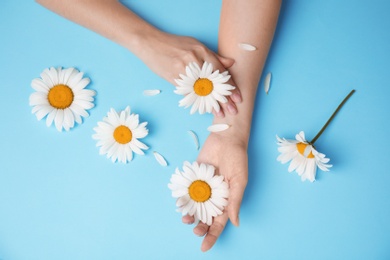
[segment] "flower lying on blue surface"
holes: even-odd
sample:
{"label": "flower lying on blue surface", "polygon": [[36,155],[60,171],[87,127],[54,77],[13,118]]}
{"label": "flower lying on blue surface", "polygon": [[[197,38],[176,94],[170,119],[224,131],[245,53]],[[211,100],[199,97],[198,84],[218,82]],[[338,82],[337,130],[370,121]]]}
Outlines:
{"label": "flower lying on blue surface", "polygon": [[315,180],[317,167],[324,171],[329,171],[329,168],[333,165],[327,164],[330,160],[329,158],[325,158],[324,154],[320,153],[314,148],[314,144],[324,131],[342,107],[355,91],[356,90],[352,90],[344,99],[336,109],[328,120],[325,124],[317,134],[310,142],[306,141],[304,132],[302,131],[296,135],[296,140],[288,140],[284,138],[280,138],[276,136],[279,146],[278,151],[282,154],[278,156],[277,160],[284,164],[290,161],[291,162],[287,171],[291,172],[295,170],[301,177],[302,181],[307,179],[312,182],[316,181]]}
{"label": "flower lying on blue surface", "polygon": [[35,92],[30,95],[29,102],[33,107],[32,111],[36,116],[39,121],[46,116],[46,125],[49,127],[54,123],[58,131],[62,131],[63,128],[67,131],[74,127],[76,121],[80,125],[82,121],[81,117],[89,117],[88,110],[94,107],[94,101],[95,91],[85,88],[90,82],[90,78],[83,78],[83,73],[74,68],[63,69],[50,67],[50,69],[46,69],[40,74],[41,78],[33,79],[31,85]]}
{"label": "flower lying on blue surface", "polygon": [[149,149],[146,145],[138,140],[147,136],[148,134],[148,129],[146,128],[147,122],[139,123],[139,114],[130,114],[130,109],[129,105],[126,109],[118,113],[112,108],[103,119],[103,121],[98,122],[98,126],[94,128],[95,133],[92,137],[98,141],[96,146],[100,146],[100,154],[107,154],[107,158],[111,158],[112,162],[118,161],[124,163],[132,160],[134,152],[141,155],[144,155],[143,150]]}
{"label": "flower lying on blue surface", "polygon": [[276,136],[279,146],[278,150],[281,154],[278,156],[277,160],[284,164],[290,161],[291,162],[287,171],[291,172],[295,170],[301,178],[302,181],[308,180],[314,182],[316,174],[317,167],[324,171],[329,171],[329,169],[332,165],[327,164],[330,160],[329,158],[325,158],[324,154],[320,153],[310,144],[306,141],[305,136],[303,130],[300,133],[296,135],[296,140],[288,140],[284,138],[280,138]]}

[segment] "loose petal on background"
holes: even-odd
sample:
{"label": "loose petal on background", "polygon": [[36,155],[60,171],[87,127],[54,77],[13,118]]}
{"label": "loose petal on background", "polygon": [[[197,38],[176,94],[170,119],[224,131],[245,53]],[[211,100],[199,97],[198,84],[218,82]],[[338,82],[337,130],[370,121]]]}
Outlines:
{"label": "loose petal on background", "polygon": [[144,90],[143,93],[145,96],[153,96],[157,95],[161,93],[161,90],[155,89],[151,90]]}
{"label": "loose petal on background", "polygon": [[270,72],[266,75],[264,83],[264,89],[266,94],[268,94],[270,87],[271,80],[271,76],[272,76]]}
{"label": "loose petal on background", "polygon": [[155,157],[155,158],[159,164],[163,166],[167,166],[168,165],[166,160],[165,159],[162,155],[155,151],[153,153]]}
{"label": "loose petal on background", "polygon": [[197,149],[198,151],[199,149],[199,142],[198,137],[194,131],[190,130],[187,132],[192,136]]}

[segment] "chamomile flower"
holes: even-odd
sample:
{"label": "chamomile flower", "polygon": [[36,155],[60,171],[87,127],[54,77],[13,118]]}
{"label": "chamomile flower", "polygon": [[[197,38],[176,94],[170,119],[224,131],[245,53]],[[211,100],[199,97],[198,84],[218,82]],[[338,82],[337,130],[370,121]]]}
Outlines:
{"label": "chamomile flower", "polygon": [[82,124],[82,117],[89,117],[88,110],[94,107],[94,101],[95,91],[85,88],[90,82],[90,78],[83,78],[83,73],[74,68],[63,69],[50,67],[50,69],[46,69],[40,74],[41,78],[33,79],[31,85],[35,92],[30,95],[29,104],[33,106],[32,113],[36,115],[37,119],[40,120],[46,116],[46,124],[49,128],[54,121],[57,130],[61,132],[63,128],[67,131],[74,127],[75,123]]}
{"label": "chamomile flower", "polygon": [[301,178],[302,181],[308,180],[314,183],[316,174],[317,167],[324,171],[329,171],[329,169],[332,165],[327,164],[330,160],[329,158],[325,158],[324,154],[320,153],[310,144],[306,141],[304,132],[302,131],[296,135],[296,140],[288,140],[284,138],[280,138],[276,136],[279,146],[278,150],[281,154],[278,156],[277,160],[284,164],[290,161],[291,162],[287,171],[291,172],[295,170]]}
{"label": "chamomile flower", "polygon": [[302,181],[307,179],[312,182],[314,182],[316,174],[317,167],[324,171],[329,171],[329,168],[333,166],[326,163],[330,162],[329,158],[325,158],[324,154],[320,153],[314,148],[314,144],[317,140],[322,134],[336,115],[351,96],[354,94],[355,90],[353,88],[350,92],[339,105],[325,124],[317,134],[310,142],[306,141],[304,132],[302,131],[296,135],[296,140],[288,140],[284,138],[280,138],[276,136],[279,146],[278,151],[282,154],[278,156],[277,160],[284,164],[290,161],[291,162],[287,171],[291,172],[295,170],[301,177]]}
{"label": "chamomile flower", "polygon": [[174,92],[177,94],[186,96],[178,102],[180,107],[184,106],[186,108],[192,105],[190,112],[192,115],[198,110],[200,114],[211,113],[213,109],[217,112],[221,110],[218,102],[225,103],[228,101],[226,97],[232,94],[231,90],[235,89],[235,87],[225,83],[231,78],[227,71],[220,73],[219,70],[213,71],[213,65],[205,61],[201,69],[197,63],[193,62],[186,67],[186,75],[179,74],[180,79],[174,79],[177,84],[177,88]]}
{"label": "chamomile flower", "polygon": [[149,149],[146,145],[138,140],[147,136],[148,134],[148,129],[146,128],[147,122],[139,123],[139,114],[130,114],[130,109],[129,105],[126,109],[118,113],[112,108],[103,119],[103,121],[98,122],[98,126],[93,129],[97,133],[93,135],[93,139],[98,140],[96,146],[100,147],[100,154],[106,154],[107,158],[111,158],[112,162],[118,161],[124,163],[132,160],[134,152],[141,155],[144,155],[143,150]]}
{"label": "chamomile flower", "polygon": [[183,214],[193,216],[197,219],[208,225],[211,225],[214,217],[222,214],[225,206],[227,206],[227,200],[229,193],[228,184],[224,181],[224,177],[220,175],[215,175],[215,170],[214,166],[206,164],[194,162],[192,164],[186,161],[183,166],[183,171],[176,169],[175,174],[173,174],[168,185],[168,186],[172,191],[172,196],[177,199],[176,206],[178,207],[177,211]]}

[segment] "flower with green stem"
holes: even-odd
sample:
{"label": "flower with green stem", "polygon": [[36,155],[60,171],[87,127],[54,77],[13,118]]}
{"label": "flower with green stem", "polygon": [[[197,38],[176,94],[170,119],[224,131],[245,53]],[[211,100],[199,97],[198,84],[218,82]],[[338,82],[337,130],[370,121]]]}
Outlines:
{"label": "flower with green stem", "polygon": [[305,139],[305,135],[303,131],[296,135],[296,140],[291,140],[283,138],[276,136],[277,140],[277,144],[279,145],[278,150],[281,154],[278,156],[277,160],[284,164],[290,161],[291,162],[287,171],[291,172],[295,170],[301,178],[302,181],[308,180],[314,183],[316,174],[317,167],[324,171],[329,171],[329,168],[333,166],[327,163],[331,160],[325,157],[325,155],[317,151],[314,144],[322,134],[339,111],[346,102],[352,95],[356,90],[352,90],[345,98],[337,108],[332,115],[314,138],[310,142]]}

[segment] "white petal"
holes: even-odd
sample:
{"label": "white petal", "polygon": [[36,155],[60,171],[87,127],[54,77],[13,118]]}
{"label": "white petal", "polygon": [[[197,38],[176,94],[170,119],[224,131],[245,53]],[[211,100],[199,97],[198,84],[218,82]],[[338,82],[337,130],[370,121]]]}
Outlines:
{"label": "white petal", "polygon": [[310,182],[314,182],[315,181],[316,171],[317,165],[316,167],[315,160],[308,160],[307,163],[305,172],[302,176],[302,177],[305,176]]}
{"label": "white petal", "polygon": [[266,76],[264,82],[264,89],[266,94],[268,94],[270,87],[271,77],[271,73],[269,72]]}
{"label": "white petal", "polygon": [[201,213],[202,219],[201,218],[202,222],[207,224],[208,222],[208,213],[204,204],[205,203],[201,203],[201,209],[202,209],[201,211],[202,215]]}
{"label": "white petal", "polygon": [[255,51],[257,48],[255,46],[245,43],[239,43],[238,45],[240,49],[248,51]]}
{"label": "white petal", "polygon": [[200,114],[204,114],[206,110],[205,99],[204,97],[200,97],[199,112]]}
{"label": "white petal", "polygon": [[188,215],[193,216],[194,216],[194,215],[196,212],[197,207],[197,203],[192,203],[192,205],[189,211],[188,210]]}
{"label": "white petal", "polygon": [[144,153],[139,147],[134,144],[134,140],[133,140],[129,143],[128,144],[128,145],[132,151],[140,155],[144,155]]}
{"label": "white petal", "polygon": [[207,170],[206,164],[202,163],[199,166],[200,170],[199,168],[198,177],[199,179],[204,181],[206,180]]}
{"label": "white petal", "polygon": [[63,72],[62,75],[62,79],[60,79],[63,84],[67,85],[68,83],[68,81],[70,77],[75,69],[71,67],[71,68],[66,69],[61,72]]}
{"label": "white petal", "polygon": [[190,113],[190,114],[194,114],[198,109],[200,104],[200,98],[197,98],[191,108]]}
{"label": "white petal", "polygon": [[190,130],[188,132],[192,137],[196,146],[197,150],[199,150],[199,142],[198,137],[194,131]]}
{"label": "white petal", "polygon": [[37,118],[38,122],[39,121],[45,117],[50,111],[50,107],[46,107],[46,108],[41,109],[36,112],[35,114]]}
{"label": "white petal", "polygon": [[196,207],[196,211],[195,214],[196,212],[196,217],[200,220],[202,220],[202,216],[201,203],[196,203],[197,209]]}
{"label": "white petal", "polygon": [[191,199],[189,195],[187,195],[189,194],[185,195],[177,199],[176,204],[177,207],[182,207],[182,206],[187,204]]}
{"label": "white petal", "polygon": [[226,124],[216,124],[209,126],[207,129],[208,131],[213,132],[218,132],[222,131],[227,130],[230,126]]}
{"label": "white petal", "polygon": [[182,215],[184,215],[188,214],[188,213],[191,209],[195,203],[193,200],[189,200],[187,204],[185,204],[182,208],[181,206]]}
{"label": "white petal", "polygon": [[155,151],[153,153],[155,157],[155,158],[159,164],[163,166],[167,166],[168,165],[166,160],[165,159],[162,155]]}
{"label": "white petal", "polygon": [[50,78],[50,73],[49,69],[44,69],[44,70],[40,75],[42,79],[49,87],[53,87],[55,85],[52,81],[51,76]]}
{"label": "white petal", "polygon": [[56,116],[57,112],[57,109],[53,109],[48,115],[46,119],[46,123],[47,127],[50,127],[52,125],[53,121]]}
{"label": "white petal", "polygon": [[198,96],[193,92],[191,93],[190,93],[184,97],[184,98],[179,101],[179,105],[180,107],[184,106],[186,108],[190,106],[194,103]]}
{"label": "white petal", "polygon": [[62,109],[58,109],[57,112],[57,113],[54,120],[56,128],[57,128],[57,130],[61,132],[62,130],[62,126],[64,119],[64,111]]}
{"label": "white petal", "polygon": [[157,95],[161,93],[161,90],[155,89],[151,90],[144,90],[143,93],[145,96],[153,96]]}
{"label": "white petal", "polygon": [[184,189],[179,189],[181,190],[173,190],[172,193],[172,197],[177,198],[184,196],[187,194],[188,194],[188,190]]}
{"label": "white petal", "polygon": [[138,147],[141,149],[145,150],[149,149],[149,147],[143,143],[136,139],[135,138],[132,142]]}
{"label": "white petal", "polygon": [[127,146],[125,150],[126,156],[127,161],[132,161],[133,155],[132,150],[128,147]]}
{"label": "white petal", "polygon": [[64,123],[70,127],[68,128],[73,128],[74,126],[74,116],[72,112],[69,108],[65,109],[64,110]]}
{"label": "white petal", "polygon": [[222,103],[227,103],[228,101],[226,97],[222,95],[221,95],[218,93],[214,91],[213,90],[212,94],[215,99]]}
{"label": "white petal", "polygon": [[298,174],[299,175],[301,176],[307,169],[307,165],[309,161],[313,161],[315,160],[311,159],[304,158],[300,156],[301,160],[300,158],[301,161],[298,166],[295,170]]}
{"label": "white petal", "polygon": [[190,67],[188,66],[185,67],[187,76],[193,80],[196,80],[197,79],[197,75],[193,73]]}
{"label": "white petal", "polygon": [[295,156],[292,160],[289,166],[288,171],[289,172],[291,172],[295,170],[302,164],[303,164],[305,159],[301,156]]}
{"label": "white petal", "polygon": [[48,93],[49,89],[49,87],[46,83],[46,82],[40,79],[33,79],[31,85],[33,89],[39,92],[41,92]]}
{"label": "white petal", "polygon": [[58,70],[57,70],[53,67],[51,67],[49,71],[49,76],[50,74],[53,84],[54,85],[55,85],[59,84],[58,77]]}
{"label": "white petal", "polygon": [[296,140],[300,141],[298,142],[306,143],[305,135],[303,131],[301,131],[295,136],[296,138]]}

